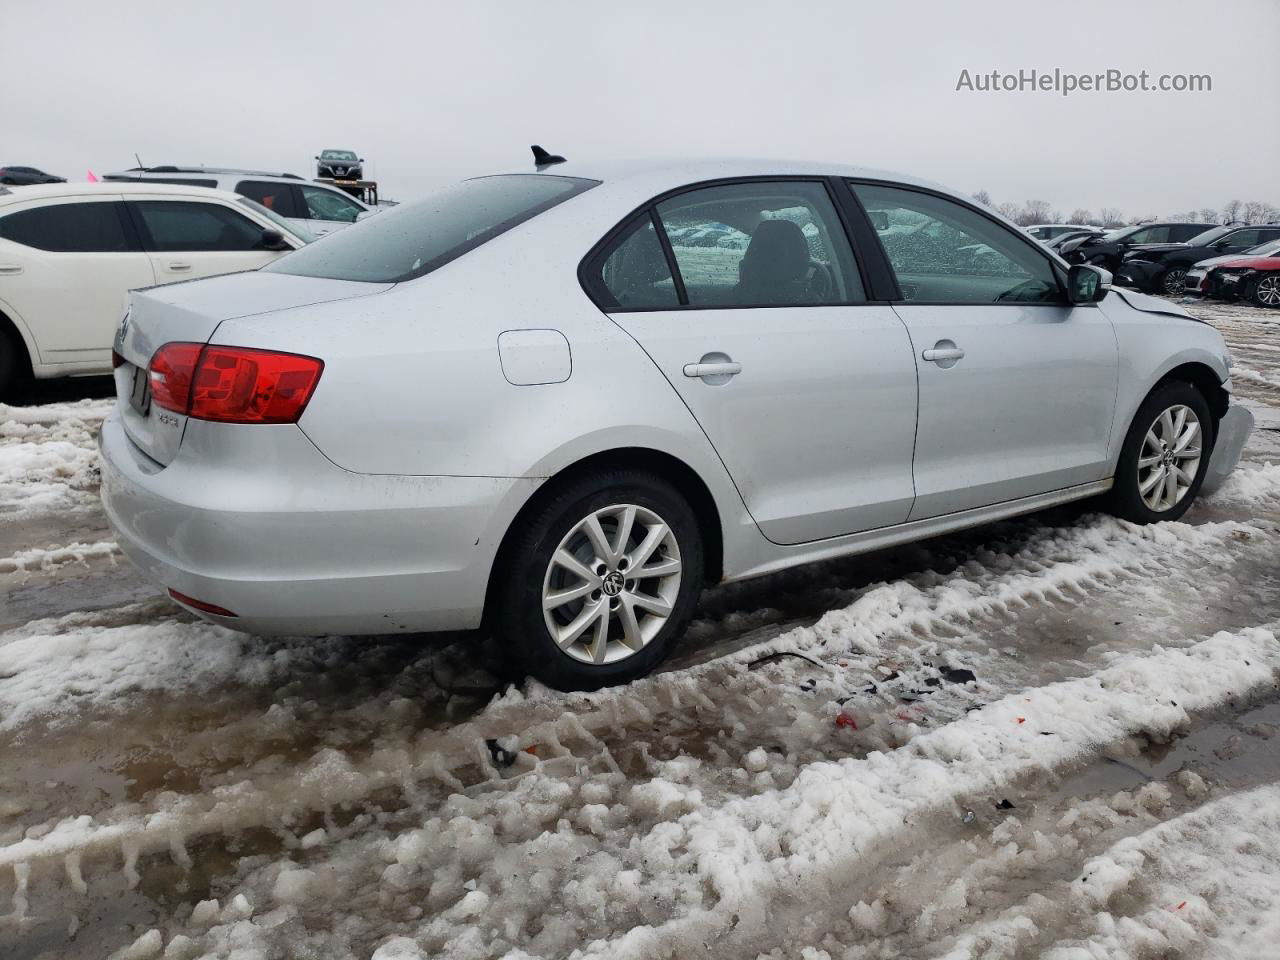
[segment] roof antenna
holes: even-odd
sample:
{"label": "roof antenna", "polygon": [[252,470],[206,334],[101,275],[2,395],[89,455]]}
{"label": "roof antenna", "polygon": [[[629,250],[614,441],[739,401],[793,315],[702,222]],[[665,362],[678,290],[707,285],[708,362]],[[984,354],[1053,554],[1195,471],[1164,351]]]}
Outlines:
{"label": "roof antenna", "polygon": [[556,164],[566,162],[566,158],[562,156],[549,153],[539,145],[532,145],[531,148],[535,161],[535,166],[537,169]]}
{"label": "roof antenna", "polygon": [[135,151],[135,159],[138,165],[138,169],[141,171],[145,171],[145,167],[142,162],[138,153]]}

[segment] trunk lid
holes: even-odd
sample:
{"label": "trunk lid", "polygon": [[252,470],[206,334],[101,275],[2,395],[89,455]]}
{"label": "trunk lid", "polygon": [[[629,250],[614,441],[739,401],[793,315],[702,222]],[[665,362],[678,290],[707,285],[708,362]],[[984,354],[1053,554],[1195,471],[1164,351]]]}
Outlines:
{"label": "trunk lid", "polygon": [[131,296],[130,308],[116,334],[114,350],[125,361],[114,370],[119,411],[126,434],[150,459],[167,466],[178,453],[188,418],[178,412],[154,406],[150,401],[148,367],[157,348],[174,341],[207,343],[220,324],[226,320],[381,293],[394,285],[306,277],[277,273],[248,272],[137,290]]}

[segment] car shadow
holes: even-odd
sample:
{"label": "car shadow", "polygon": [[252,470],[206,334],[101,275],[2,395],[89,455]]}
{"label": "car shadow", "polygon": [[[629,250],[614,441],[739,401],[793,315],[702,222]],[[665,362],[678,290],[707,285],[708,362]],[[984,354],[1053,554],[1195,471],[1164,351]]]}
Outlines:
{"label": "car shadow", "polygon": [[115,379],[107,374],[97,376],[70,377],[42,380],[28,380],[14,384],[2,398],[4,403],[14,406],[32,406],[51,403],[72,402],[84,399],[100,399],[112,397],[115,393]]}

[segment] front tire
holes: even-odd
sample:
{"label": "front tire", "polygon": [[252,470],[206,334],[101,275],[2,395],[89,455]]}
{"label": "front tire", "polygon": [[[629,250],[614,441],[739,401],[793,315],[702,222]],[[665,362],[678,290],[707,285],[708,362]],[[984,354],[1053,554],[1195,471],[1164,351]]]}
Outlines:
{"label": "front tire", "polygon": [[1126,437],[1119,460],[1111,496],[1112,511],[1119,517],[1142,524],[1178,519],[1190,508],[1200,490],[1212,451],[1216,426],[1204,395],[1188,382],[1171,381],[1156,388],[1139,407]]}
{"label": "front tire", "polygon": [[513,651],[528,674],[559,690],[592,690],[637,679],[653,670],[668,654],[684,632],[698,601],[704,578],[703,548],[696,518],[686,500],[667,480],[653,474],[602,468],[560,487],[523,521],[498,572],[494,625],[499,639]]}

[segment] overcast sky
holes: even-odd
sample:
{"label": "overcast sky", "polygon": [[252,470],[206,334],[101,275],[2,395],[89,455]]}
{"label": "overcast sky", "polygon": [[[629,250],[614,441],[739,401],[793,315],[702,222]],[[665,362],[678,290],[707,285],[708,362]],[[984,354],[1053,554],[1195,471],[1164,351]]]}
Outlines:
{"label": "overcast sky", "polygon": [[[1000,200],[1046,199],[1058,208],[1116,206],[1131,215],[1160,214],[1254,198],[1280,204],[1280,1],[1250,0],[1033,3],[1020,0],[897,3],[758,0],[454,2],[208,0],[202,3],[119,0],[0,0],[0,163],[32,164],[74,179],[133,166],[135,150],[145,163],[204,163],[314,174],[312,156],[325,146],[357,150],[390,198],[409,199],[465,176],[524,165],[532,142],[574,158],[734,154],[837,161],[900,170]],[[961,69],[977,73],[1040,71],[1210,74],[1211,93],[957,93]]]}

